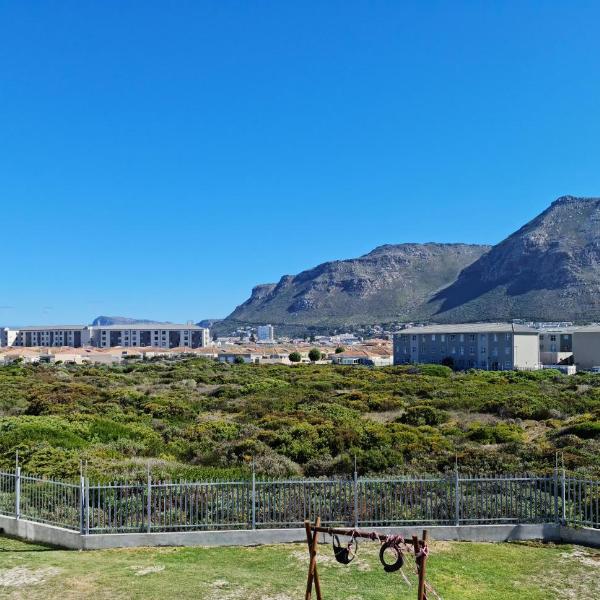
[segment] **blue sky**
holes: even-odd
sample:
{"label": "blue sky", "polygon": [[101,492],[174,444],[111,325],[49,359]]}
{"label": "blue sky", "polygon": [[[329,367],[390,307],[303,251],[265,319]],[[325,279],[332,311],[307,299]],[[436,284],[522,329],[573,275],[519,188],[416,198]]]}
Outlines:
{"label": "blue sky", "polygon": [[597,2],[516,2],[252,1],[14,1],[0,0],[0,209],[3,284],[0,288],[0,324],[87,322],[99,314],[116,314],[176,321],[224,316],[247,297],[253,284],[273,281],[326,260],[357,256],[383,243],[438,241],[498,242],[563,194],[600,195],[600,54],[597,40],[600,6]]}

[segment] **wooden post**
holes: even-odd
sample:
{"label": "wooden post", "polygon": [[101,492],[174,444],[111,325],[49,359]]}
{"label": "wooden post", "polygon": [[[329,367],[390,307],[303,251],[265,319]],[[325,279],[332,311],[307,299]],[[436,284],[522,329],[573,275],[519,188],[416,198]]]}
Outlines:
{"label": "wooden post", "polygon": [[[305,520],[305,526],[310,559],[305,600],[311,600],[312,596],[313,581],[316,592],[317,600],[322,600],[319,577],[317,567],[316,560],[318,540],[318,532],[312,532],[312,527],[310,521]],[[320,527],[320,517],[317,517],[315,523],[315,527]]]}
{"label": "wooden post", "polygon": [[[426,556],[422,555],[417,558],[416,559],[418,574],[418,600],[427,600],[425,586],[426,564]],[[417,536],[412,536],[413,546],[415,554],[415,557],[417,557],[423,548],[427,545],[428,531],[424,529],[423,534],[423,538],[420,542]]]}

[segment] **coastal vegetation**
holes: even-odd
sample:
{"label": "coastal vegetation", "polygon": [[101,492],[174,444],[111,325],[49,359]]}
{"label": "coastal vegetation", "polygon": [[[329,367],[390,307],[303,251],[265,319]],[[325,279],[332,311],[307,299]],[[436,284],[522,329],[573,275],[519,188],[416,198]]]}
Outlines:
{"label": "coastal vegetation", "polygon": [[103,480],[144,477],[148,464],[156,478],[246,477],[253,467],[263,476],[297,476],[350,475],[356,463],[359,474],[443,472],[453,470],[456,461],[463,472],[548,472],[554,467],[557,454],[569,471],[600,476],[600,376],[592,374],[565,375],[553,370],[533,372],[457,372],[440,365],[375,368],[309,364],[287,365],[224,364],[200,358],[129,362],[122,366],[17,364],[0,367],[0,468],[13,468],[17,451],[24,471],[59,478],[75,478],[84,464],[91,479]]}

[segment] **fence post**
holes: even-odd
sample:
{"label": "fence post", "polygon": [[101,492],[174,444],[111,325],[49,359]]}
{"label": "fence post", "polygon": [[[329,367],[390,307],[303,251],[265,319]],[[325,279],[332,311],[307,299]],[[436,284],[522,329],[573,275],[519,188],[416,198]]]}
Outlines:
{"label": "fence post", "polygon": [[256,529],[256,477],[254,469],[254,464],[253,467],[252,476],[251,499],[251,527],[253,530]]}
{"label": "fence post", "polygon": [[354,524],[355,530],[359,525],[359,511],[358,513],[359,500],[358,493],[359,495],[358,474],[355,466],[353,482],[354,511]]}
{"label": "fence post", "polygon": [[15,516],[17,520],[20,519],[20,507],[21,501],[20,503],[21,495],[21,467],[17,465],[15,475]]}
{"label": "fence post", "polygon": [[80,503],[79,501],[80,507],[80,535],[83,535],[85,531],[84,522],[85,524],[86,502],[86,489],[85,480],[83,476],[84,475],[80,475]]}
{"label": "fence post", "polygon": [[[89,479],[87,476],[85,479],[85,534],[89,536],[90,528],[90,484]],[[98,492],[99,495],[99,489]]]}
{"label": "fence post", "polygon": [[147,516],[147,532],[150,533],[151,531],[151,520],[152,516],[151,509],[151,479],[150,468],[148,464],[147,483],[147,504],[146,508]]}
{"label": "fence post", "polygon": [[561,479],[562,487],[561,493],[562,503],[562,524],[566,526],[566,473],[565,468],[563,462]]}
{"label": "fence post", "polygon": [[554,470],[554,505],[555,523],[558,524],[560,523],[559,508],[559,491],[558,487],[559,483],[558,474],[558,464]]}
{"label": "fence post", "polygon": [[460,483],[458,467],[456,467],[455,472],[455,523],[457,527],[460,526]]}

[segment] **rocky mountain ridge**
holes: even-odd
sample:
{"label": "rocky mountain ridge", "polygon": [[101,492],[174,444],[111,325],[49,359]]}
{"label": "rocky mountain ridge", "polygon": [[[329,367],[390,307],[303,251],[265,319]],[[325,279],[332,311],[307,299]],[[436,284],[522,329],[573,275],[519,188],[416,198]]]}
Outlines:
{"label": "rocky mountain ridge", "polygon": [[583,198],[564,196],[555,201],[542,213],[494,247],[463,244],[402,244],[381,246],[359,258],[327,262],[294,276],[284,275],[278,283],[262,284],[255,287],[249,299],[238,307],[219,325],[223,328],[263,323],[299,327],[338,327],[396,321],[413,321],[450,322],[512,319],[588,321],[600,319],[600,198]]}

